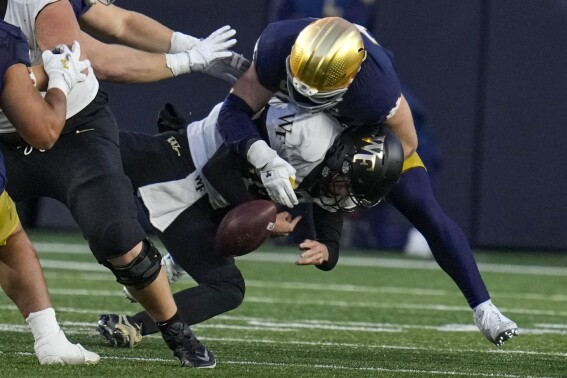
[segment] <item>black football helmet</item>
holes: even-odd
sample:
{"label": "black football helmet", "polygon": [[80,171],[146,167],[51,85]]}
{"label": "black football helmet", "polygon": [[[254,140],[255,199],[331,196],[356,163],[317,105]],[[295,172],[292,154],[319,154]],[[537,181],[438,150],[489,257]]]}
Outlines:
{"label": "black football helmet", "polygon": [[377,205],[399,180],[401,174],[404,159],[403,148],[397,136],[387,127],[383,125],[364,125],[347,128],[337,136],[334,143],[327,153],[320,172],[319,198],[324,205],[343,211],[353,211],[356,207],[369,208]]}

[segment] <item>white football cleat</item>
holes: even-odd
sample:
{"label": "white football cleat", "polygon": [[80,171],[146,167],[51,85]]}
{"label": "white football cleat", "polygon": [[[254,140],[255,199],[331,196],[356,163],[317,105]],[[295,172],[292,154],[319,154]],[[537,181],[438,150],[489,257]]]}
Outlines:
{"label": "white football cleat", "polygon": [[85,349],[79,344],[72,344],[66,337],[61,329],[57,334],[49,336],[43,337],[36,341],[34,345],[34,349],[37,357],[41,365],[94,365],[98,363],[100,359],[99,355]]}
{"label": "white football cleat", "polygon": [[518,328],[517,324],[503,315],[489,299],[473,309],[473,315],[475,323],[479,329],[489,341],[499,347],[506,341],[513,337],[518,335]]}
{"label": "white football cleat", "polygon": [[[172,256],[169,253],[162,257],[161,265],[165,268],[168,280],[170,285],[179,280],[182,276],[186,274],[186,273],[182,267],[175,263]],[[137,301],[132,295],[124,285],[123,289],[123,293],[130,302],[137,303]]]}

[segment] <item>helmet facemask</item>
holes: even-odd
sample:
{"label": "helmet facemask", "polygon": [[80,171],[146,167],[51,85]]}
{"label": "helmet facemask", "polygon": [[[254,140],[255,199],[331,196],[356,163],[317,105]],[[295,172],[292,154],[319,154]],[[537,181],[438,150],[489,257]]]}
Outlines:
{"label": "helmet facemask", "polygon": [[[343,174],[342,171],[332,170],[326,165],[321,172],[321,182],[319,188],[319,200],[324,206],[329,207],[342,212],[351,212],[355,210],[356,206],[355,198],[352,193],[351,184],[348,174]],[[346,165],[344,170],[350,170]]]}

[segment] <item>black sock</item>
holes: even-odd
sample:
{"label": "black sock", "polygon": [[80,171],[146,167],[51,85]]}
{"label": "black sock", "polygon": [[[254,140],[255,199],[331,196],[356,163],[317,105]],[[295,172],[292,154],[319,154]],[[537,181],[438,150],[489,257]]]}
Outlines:
{"label": "black sock", "polygon": [[156,324],[160,330],[161,333],[164,333],[170,325],[176,322],[180,322],[181,320],[179,315],[178,312],[176,312],[173,317],[172,316],[169,320],[162,322],[156,322]]}

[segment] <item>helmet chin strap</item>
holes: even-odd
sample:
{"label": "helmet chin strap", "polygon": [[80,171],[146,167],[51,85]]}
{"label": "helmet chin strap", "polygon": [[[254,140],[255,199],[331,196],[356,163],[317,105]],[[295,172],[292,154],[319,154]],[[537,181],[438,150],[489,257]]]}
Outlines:
{"label": "helmet chin strap", "polygon": [[334,101],[330,101],[326,103],[317,105],[315,104],[310,104],[303,102],[301,102],[296,99],[291,90],[289,97],[290,101],[295,105],[302,111],[310,113],[315,113],[329,109],[337,105],[343,99],[338,99]]}

